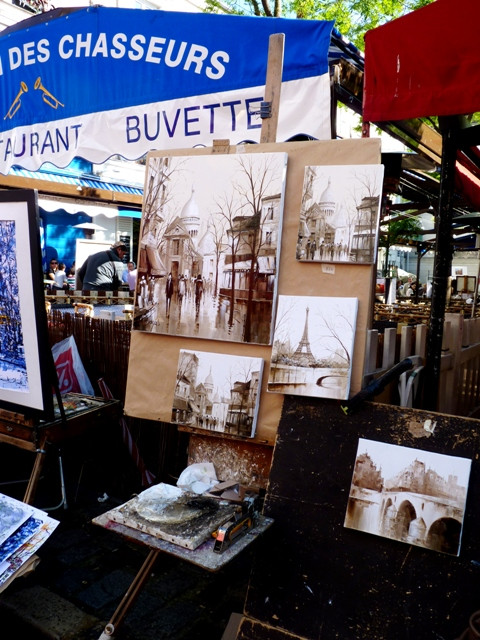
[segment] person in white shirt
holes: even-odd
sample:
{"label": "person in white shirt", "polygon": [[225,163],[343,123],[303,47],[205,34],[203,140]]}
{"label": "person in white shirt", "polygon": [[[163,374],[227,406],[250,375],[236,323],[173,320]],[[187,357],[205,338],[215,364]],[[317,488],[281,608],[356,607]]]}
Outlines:
{"label": "person in white shirt", "polygon": [[130,260],[127,264],[127,268],[124,272],[123,277],[123,281],[128,284],[130,291],[135,291],[136,287],[137,273],[136,263]]}
{"label": "person in white shirt", "polygon": [[55,281],[56,285],[56,288],[61,289],[68,289],[68,284],[67,277],[65,269],[66,267],[65,263],[60,262],[54,274]]}

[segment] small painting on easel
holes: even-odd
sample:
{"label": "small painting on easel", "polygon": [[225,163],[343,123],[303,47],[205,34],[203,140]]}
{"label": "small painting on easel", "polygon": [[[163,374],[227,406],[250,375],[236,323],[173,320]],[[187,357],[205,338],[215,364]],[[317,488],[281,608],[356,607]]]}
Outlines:
{"label": "small painting on easel", "polygon": [[40,250],[37,197],[33,190],[29,191],[4,192],[0,194],[0,408],[10,411],[42,417],[53,417],[53,402],[52,379],[49,374],[53,369],[47,329]]}
{"label": "small painting on easel", "polygon": [[271,392],[324,398],[347,399],[349,392],[358,302],[358,298],[280,295],[278,305],[271,360],[267,389]]}
{"label": "small painting on easel", "polygon": [[379,222],[384,169],[383,165],[335,165],[331,166],[309,166],[305,168],[296,252],[297,260],[307,262],[371,264],[375,261],[378,240]]}
{"label": "small painting on easel", "polygon": [[461,537],[471,465],[471,460],[463,458],[374,441],[360,438],[358,445],[344,526],[350,528],[452,555],[459,555]]}
{"label": "small painting on easel", "polygon": [[253,437],[255,432],[259,402],[263,368],[263,359],[259,358],[196,351],[180,350],[172,412],[172,422],[195,428],[224,433],[242,437]]}

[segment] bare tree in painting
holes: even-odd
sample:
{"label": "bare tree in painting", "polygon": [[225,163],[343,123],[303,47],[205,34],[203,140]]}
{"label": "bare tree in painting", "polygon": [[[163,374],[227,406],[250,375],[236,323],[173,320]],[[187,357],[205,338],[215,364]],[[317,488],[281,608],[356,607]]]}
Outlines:
{"label": "bare tree in painting", "polygon": [[212,238],[214,246],[215,264],[215,278],[213,295],[216,297],[218,292],[218,275],[221,255],[226,252],[228,248],[224,241],[225,235],[225,221],[214,217],[212,217],[208,223],[208,230]]}
{"label": "bare tree in painting", "polygon": [[162,254],[162,246],[164,242],[164,233],[174,218],[174,212],[167,213],[167,207],[174,195],[173,177],[180,169],[182,163],[173,161],[169,156],[152,158],[148,166],[147,186],[144,195],[144,202],[142,218],[142,240],[146,243],[152,241],[158,254]]}
{"label": "bare tree in painting", "polygon": [[246,435],[246,431],[251,432],[253,408],[249,406],[251,402],[252,368],[251,361],[244,361],[244,366],[238,364],[230,370],[229,380],[230,396],[226,424],[226,431],[231,434],[242,435]]}
{"label": "bare tree in painting", "polygon": [[269,193],[273,177],[279,165],[272,166],[271,158],[265,156],[261,165],[252,162],[252,158],[239,158],[238,161],[244,176],[244,184],[238,183],[235,187],[242,200],[246,211],[250,214],[252,221],[248,231],[243,237],[243,242],[246,246],[250,257],[250,267],[248,275],[248,291],[247,306],[244,329],[244,342],[251,342],[251,324],[253,309],[253,294],[255,287],[255,278],[258,268],[258,258],[264,243],[263,229],[268,213],[266,209],[262,216],[262,201]]}
{"label": "bare tree in painting", "polygon": [[350,342],[354,331],[351,318],[338,306],[327,314],[321,311],[317,313],[318,321],[315,323],[315,327],[320,336],[323,349],[328,355],[330,362],[330,366],[339,366],[338,360],[342,367],[349,367],[351,362],[351,354],[349,348],[346,343],[346,338],[350,338]]}
{"label": "bare tree in painting", "polygon": [[233,326],[235,305],[235,262],[241,236],[241,229],[238,229],[235,223],[235,219],[241,211],[241,206],[236,201],[233,194],[225,195],[220,199],[215,201],[218,207],[218,214],[224,221],[228,239],[228,250],[230,254],[232,271],[231,275],[230,298],[230,304],[228,324],[231,328]]}
{"label": "bare tree in painting", "polygon": [[279,362],[284,362],[291,358],[295,349],[290,340],[292,319],[297,315],[295,302],[292,299],[288,305],[284,303],[277,311],[275,330],[275,339],[272,352],[272,364]]}
{"label": "bare tree in painting", "polygon": [[[356,229],[358,234],[356,243],[361,242],[361,233],[362,227],[364,227],[366,240],[368,244],[368,254],[365,261],[369,262],[373,261],[374,240],[376,231],[377,216],[375,214],[378,210],[378,204],[381,191],[381,185],[378,180],[379,176],[378,172],[365,172],[354,174],[349,191],[349,198],[350,206],[347,206],[347,213],[349,232],[349,245],[348,250],[349,256],[353,250],[359,252],[366,247],[352,246]],[[367,220],[367,225],[363,224],[365,219]],[[365,203],[370,205],[365,208]]]}

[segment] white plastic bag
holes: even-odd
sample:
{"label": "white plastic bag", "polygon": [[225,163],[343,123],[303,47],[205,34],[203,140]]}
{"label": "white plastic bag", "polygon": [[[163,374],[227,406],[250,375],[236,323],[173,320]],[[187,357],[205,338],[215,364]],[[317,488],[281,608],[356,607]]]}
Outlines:
{"label": "white plastic bag", "polygon": [[218,480],[216,474],[213,464],[208,462],[203,462],[201,463],[194,463],[182,471],[177,481],[177,486],[183,489],[200,495],[207,491],[217,484]]}

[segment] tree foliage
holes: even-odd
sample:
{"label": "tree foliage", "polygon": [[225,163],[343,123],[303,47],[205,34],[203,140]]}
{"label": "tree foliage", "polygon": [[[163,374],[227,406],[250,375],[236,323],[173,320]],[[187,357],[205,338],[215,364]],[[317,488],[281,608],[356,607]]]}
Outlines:
{"label": "tree foliage", "polygon": [[422,226],[417,218],[411,217],[397,220],[392,220],[382,224],[380,228],[379,245],[385,249],[385,258],[384,273],[388,270],[390,248],[394,245],[405,245],[416,238],[422,230]]}
{"label": "tree foliage", "polygon": [[434,0],[282,0],[237,0],[206,0],[206,12],[273,17],[285,17],[307,19],[334,20],[335,26],[344,36],[349,38],[357,47],[363,50],[363,39],[365,32],[387,22],[431,3]]}

